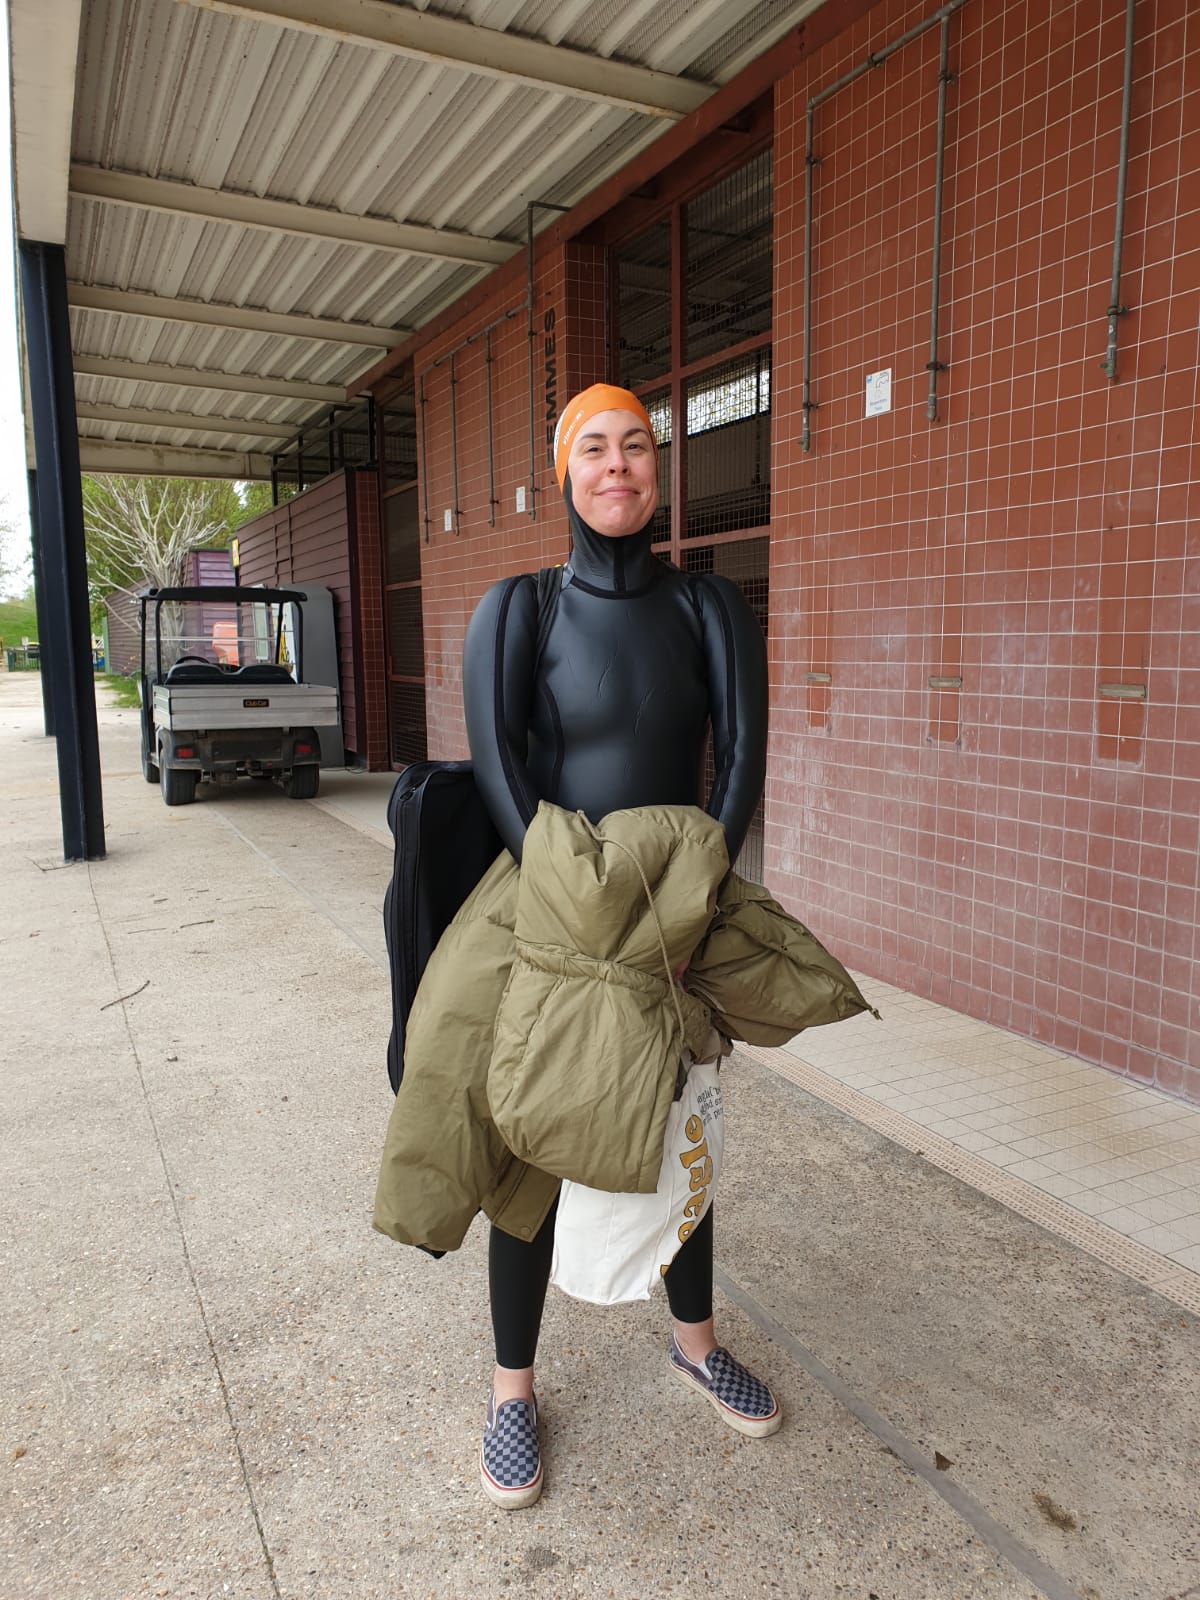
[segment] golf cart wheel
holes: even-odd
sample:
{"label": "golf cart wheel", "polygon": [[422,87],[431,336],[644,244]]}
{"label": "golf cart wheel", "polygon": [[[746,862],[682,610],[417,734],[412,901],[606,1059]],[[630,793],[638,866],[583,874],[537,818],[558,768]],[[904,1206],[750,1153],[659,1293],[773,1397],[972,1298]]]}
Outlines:
{"label": "golf cart wheel", "polygon": [[294,799],[311,799],[317,795],[319,786],[319,768],[314,764],[294,767],[282,783],[283,791],[287,797]]}
{"label": "golf cart wheel", "polygon": [[143,752],[142,757],[142,770],[145,781],[152,785],[158,785],[160,781],[159,767],[150,759],[149,755]]}
{"label": "golf cart wheel", "polygon": [[178,806],[192,803],[195,798],[198,776],[196,772],[184,769],[173,769],[163,766],[160,773],[160,785],[163,802],[168,806]]}

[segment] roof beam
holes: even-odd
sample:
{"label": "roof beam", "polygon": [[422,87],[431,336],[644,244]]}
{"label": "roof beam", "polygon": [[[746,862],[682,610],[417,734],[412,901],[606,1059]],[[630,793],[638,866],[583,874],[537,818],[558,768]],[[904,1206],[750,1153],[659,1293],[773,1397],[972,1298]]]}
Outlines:
{"label": "roof beam", "polygon": [[268,480],[271,475],[271,458],[265,454],[197,449],[180,449],[156,445],[113,443],[82,436],[79,441],[81,472],[88,473],[199,478],[232,479],[242,481]]}
{"label": "roof beam", "polygon": [[74,163],[70,167],[69,187],[71,195],[111,203],[275,231],[312,239],[476,265],[493,266],[508,260],[519,248],[507,242],[371,216],[360,216],[294,202],[231,191],[209,189],[188,183]]}
{"label": "roof beam", "polygon": [[390,328],[324,318],[162,296],[104,286],[68,283],[68,299],[70,306],[102,312],[319,341],[326,341],[388,349],[400,343],[413,330],[406,326]]}
{"label": "roof beam", "polygon": [[76,87],[76,69],[82,9],[81,0],[9,0],[8,15],[14,205],[18,237],[59,245],[66,239],[67,205],[66,167],[69,160]]}
{"label": "roof beam", "polygon": [[301,431],[297,426],[255,421],[243,418],[233,419],[211,414],[194,414],[172,411],[159,411],[98,404],[77,404],[76,415],[81,420],[141,427],[162,428],[193,432],[210,432],[223,435],[242,435],[252,438],[291,441]]}
{"label": "roof beam", "polygon": [[384,0],[183,0],[188,3],[238,18],[270,23],[415,58],[623,108],[652,117],[677,120],[695,110],[712,93],[711,86],[669,74],[447,17]]}
{"label": "roof beam", "polygon": [[329,403],[345,403],[345,387],[290,380],[263,378],[176,366],[139,363],[78,354],[74,358],[75,374],[138,383],[162,384],[182,388],[201,388]]}

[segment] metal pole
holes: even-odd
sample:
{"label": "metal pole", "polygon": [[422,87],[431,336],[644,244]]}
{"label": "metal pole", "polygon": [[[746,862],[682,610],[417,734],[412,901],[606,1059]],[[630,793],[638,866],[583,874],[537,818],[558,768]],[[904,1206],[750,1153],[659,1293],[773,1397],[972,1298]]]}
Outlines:
{"label": "metal pole", "polygon": [[[46,579],[39,524],[38,490],[37,473],[31,469],[27,474],[27,488],[30,522],[33,580],[36,614],[36,623],[39,642],[49,638],[49,626],[46,615]],[[48,651],[40,650],[39,660],[45,737],[55,736],[54,704],[51,687],[54,664]]]}
{"label": "metal pole", "polygon": [[1117,379],[1117,352],[1119,319],[1128,313],[1129,308],[1121,303],[1120,294],[1131,109],[1135,0],[1126,0],[1126,13],[1123,86],[1112,273],[1107,319],[1107,343],[1103,369],[1110,382]]}
{"label": "metal pole", "polygon": [[805,453],[811,450],[810,412],[819,407],[811,398],[811,358],[812,200],[812,168],[819,163],[813,154],[813,124],[815,108],[873,69],[881,66],[896,52],[940,23],[944,31],[948,20],[967,0],[950,0],[927,18],[911,27],[886,45],[869,53],[864,60],[807,101],[806,114],[805,234],[805,272],[803,326],[803,384],[802,407],[804,416],[800,447]]}
{"label": "metal pole", "polygon": [[21,240],[19,244],[21,291],[37,476],[38,502],[36,512],[45,573],[46,639],[39,639],[42,654],[53,658],[51,683],[65,861],[101,859],[106,855],[90,623],[78,439],[76,420],[64,246]]}
{"label": "metal pole", "polygon": [[459,484],[457,450],[456,387],[457,386],[454,357],[452,355],[449,364],[449,383],[452,461],[452,490],[454,531],[456,538],[460,532]]}
{"label": "metal pole", "polygon": [[427,545],[430,540],[430,524],[428,500],[428,480],[425,423],[425,409],[424,372],[419,375],[418,386],[418,399],[419,421],[418,440],[419,452],[418,471],[421,482],[423,523],[424,527],[424,541]]}
{"label": "metal pole", "polygon": [[926,365],[929,376],[929,388],[926,409],[927,418],[931,423],[937,419],[937,374],[947,368],[938,360],[938,347],[940,296],[940,265],[942,225],[947,88],[953,77],[949,70],[949,16],[942,18],[938,88],[937,138],[932,256],[930,358]]}
{"label": "metal pole", "polygon": [[495,527],[495,510],[496,506],[493,437],[492,368],[491,327],[485,331],[485,367],[487,446],[489,486],[488,509],[488,527]]}
{"label": "metal pole", "polygon": [[815,101],[810,101],[806,110],[804,221],[805,238],[804,253],[802,406],[803,419],[801,449],[807,453],[811,448],[810,412],[815,408],[811,398],[811,345],[812,339],[811,316],[812,281],[812,208],[813,168],[816,162],[813,152],[813,137]]}

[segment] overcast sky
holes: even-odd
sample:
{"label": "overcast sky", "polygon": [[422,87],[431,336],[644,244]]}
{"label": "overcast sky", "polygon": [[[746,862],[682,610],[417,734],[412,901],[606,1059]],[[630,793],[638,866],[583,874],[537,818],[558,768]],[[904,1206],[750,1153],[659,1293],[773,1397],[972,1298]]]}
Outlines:
{"label": "overcast sky", "polygon": [[29,528],[25,474],[26,466],[16,327],[15,263],[13,242],[10,143],[11,113],[7,31],[7,7],[0,6],[0,58],[3,62],[4,104],[0,122],[0,181],[3,185],[3,195],[0,199],[0,521],[13,529],[3,535],[6,555],[19,559],[29,553]]}

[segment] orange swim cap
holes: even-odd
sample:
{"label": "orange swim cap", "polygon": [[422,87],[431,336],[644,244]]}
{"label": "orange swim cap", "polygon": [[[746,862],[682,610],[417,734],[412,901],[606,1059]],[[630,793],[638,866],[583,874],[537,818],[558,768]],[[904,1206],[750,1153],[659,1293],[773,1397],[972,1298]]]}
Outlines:
{"label": "orange swim cap", "polygon": [[630,412],[642,421],[650,436],[657,461],[658,448],[650,418],[640,400],[629,390],[606,384],[596,384],[581,392],[570,401],[560,416],[554,435],[554,455],[556,475],[560,490],[563,488],[571,446],[583,424],[592,417],[604,411],[621,410]]}

